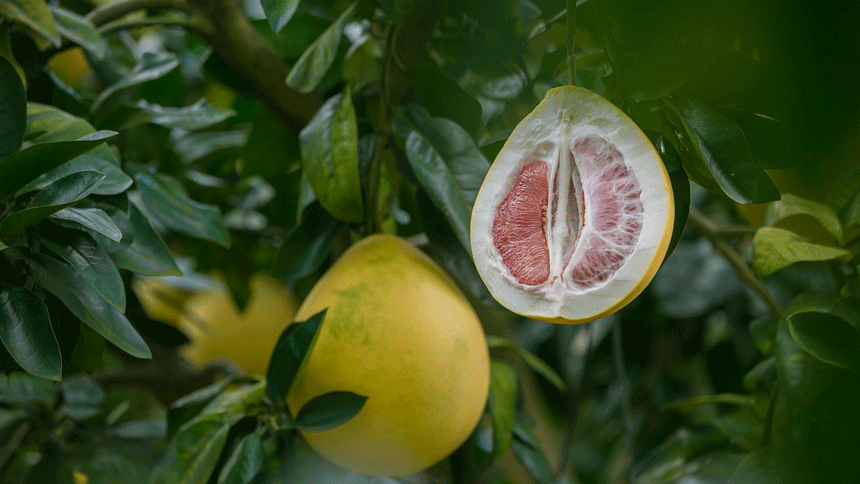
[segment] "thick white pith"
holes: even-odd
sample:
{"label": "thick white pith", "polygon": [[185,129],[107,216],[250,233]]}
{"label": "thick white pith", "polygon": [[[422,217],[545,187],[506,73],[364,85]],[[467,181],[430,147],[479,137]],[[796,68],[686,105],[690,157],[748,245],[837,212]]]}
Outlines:
{"label": "thick white pith", "polygon": [[[540,106],[517,127],[491,168],[478,195],[472,217],[472,250],[479,273],[492,294],[499,302],[515,312],[542,319],[589,320],[614,308],[638,294],[652,277],[667,248],[674,210],[668,178],[656,152],[638,128],[615,107],[600,97],[579,88],[561,88],[550,92]],[[546,245],[549,251],[549,277],[542,283],[528,285],[519,283],[504,264],[492,238],[493,221],[499,207],[525,165],[534,159],[550,162],[548,181],[550,186],[545,225]],[[575,160],[574,144],[589,137],[605,141],[607,147],[617,151],[635,186],[614,185],[618,189],[631,191],[630,198],[636,198],[641,208],[619,204],[622,219],[611,232],[615,233],[610,241],[606,235],[606,214],[595,213],[601,206],[594,191],[595,173],[580,173],[585,159]],[[583,280],[582,272],[571,274],[582,261],[594,255],[594,240],[606,246],[607,240],[629,248],[612,246],[610,251],[623,252],[621,265],[597,279]],[[618,234],[618,226],[635,229],[641,221],[639,234]],[[623,225],[630,216],[639,217],[637,222]]]}

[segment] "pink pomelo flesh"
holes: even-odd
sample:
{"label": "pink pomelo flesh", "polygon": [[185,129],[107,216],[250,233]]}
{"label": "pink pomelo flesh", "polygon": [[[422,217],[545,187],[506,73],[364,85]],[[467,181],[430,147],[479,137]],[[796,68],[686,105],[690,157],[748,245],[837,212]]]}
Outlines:
{"label": "pink pomelo flesh", "polygon": [[[579,289],[587,289],[602,284],[618,271],[633,252],[642,229],[643,207],[639,182],[627,166],[621,153],[607,141],[596,135],[586,135],[575,139],[569,148],[571,156],[558,156],[555,160],[531,160],[522,167],[510,191],[499,205],[492,226],[493,242],[511,276],[521,285],[534,286],[545,284],[554,273]],[[565,170],[558,169],[562,163],[571,163]],[[560,270],[552,270],[560,263]]]}
{"label": "pink pomelo flesh", "polygon": [[545,231],[548,196],[548,164],[541,161],[533,161],[524,166],[511,190],[499,207],[492,229],[493,240],[500,253],[504,264],[521,284],[536,285],[544,282],[549,278],[550,265]]}

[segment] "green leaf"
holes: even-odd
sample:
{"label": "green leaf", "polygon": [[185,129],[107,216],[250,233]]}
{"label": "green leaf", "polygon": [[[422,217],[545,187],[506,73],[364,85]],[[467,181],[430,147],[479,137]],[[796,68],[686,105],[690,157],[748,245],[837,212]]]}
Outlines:
{"label": "green leaf", "polygon": [[215,468],[221,453],[226,443],[230,428],[239,418],[235,417],[225,421],[215,418],[199,419],[193,420],[178,430],[177,434],[170,441],[160,461],[153,470],[148,480],[148,484],[204,484],[208,482]]}
{"label": "green leaf", "polygon": [[506,452],[510,446],[513,438],[513,428],[515,424],[516,410],[519,390],[518,385],[518,378],[515,370],[509,364],[493,359],[490,368],[490,389],[488,403],[488,410],[492,420],[493,434],[492,458],[495,460]]}
{"label": "green leaf", "polygon": [[107,45],[95,26],[89,19],[59,6],[51,5],[49,7],[56,23],[57,29],[62,36],[81,46],[92,54],[98,59],[104,58]]}
{"label": "green leaf", "polygon": [[[38,190],[69,174],[86,170],[94,170],[106,175],[106,179],[101,183],[94,193],[100,195],[114,195],[125,191],[132,183],[131,178],[121,170],[118,155],[106,145],[100,145],[76,157],[65,163],[43,175],[19,191],[19,193]],[[95,129],[86,121],[54,107],[35,103],[29,103],[27,116],[28,124],[28,134],[36,144],[69,141],[95,134]]]}
{"label": "green leaf", "polygon": [[90,373],[96,370],[102,361],[105,348],[105,338],[82,322],[78,325],[79,329],[78,337],[72,352],[72,362],[85,372]]}
{"label": "green leaf", "polygon": [[417,204],[422,223],[432,248],[432,253],[434,257],[457,281],[486,306],[497,308],[502,308],[489,292],[479,275],[469,251],[464,248],[445,219],[443,214],[436,207],[423,190],[417,193]]}
{"label": "green leaf", "polygon": [[266,392],[266,382],[261,380],[251,385],[247,385],[229,389],[219,394],[208,403],[201,411],[198,417],[203,418],[219,417],[222,420],[232,417],[244,417],[249,407],[260,404]]}
{"label": "green leaf", "polygon": [[60,349],[52,328],[47,309],[41,299],[30,291],[22,287],[15,287],[0,282],[0,338],[9,353],[22,368],[34,376],[59,381],[62,373],[62,363]]}
{"label": "green leaf", "polygon": [[342,391],[335,391],[312,398],[298,411],[294,421],[295,427],[302,431],[311,432],[325,431],[343,424],[359,413],[368,398],[354,393]]}
{"label": "green leaf", "polygon": [[0,56],[0,163],[8,156],[21,148],[26,126],[26,96],[23,84],[17,72],[11,62],[4,57]]}
{"label": "green leaf", "polygon": [[[752,409],[740,409],[733,412],[723,414],[712,420],[715,427],[732,442],[740,446],[747,451],[755,450],[761,446],[762,434],[762,428],[760,418],[754,413]],[[735,466],[731,466],[733,471]]]}
{"label": "green leaf", "polygon": [[299,0],[261,0],[261,5],[272,30],[276,35],[287,24],[294,14],[299,4]]}
{"label": "green leaf", "polygon": [[809,448],[801,448],[801,443],[795,443],[793,438],[776,438],[770,443],[746,455],[737,467],[736,471],[727,482],[731,484],[774,484],[797,483],[829,482],[820,480],[822,469],[816,469],[815,465],[811,462]]}
{"label": "green leaf", "polygon": [[700,158],[704,161],[720,188],[731,198],[741,204],[769,202],[780,198],[779,191],[764,171],[753,159],[746,138],[740,128],[735,122],[714,110],[685,98],[677,98],[667,104],[679,117],[692,143],[692,147]]}
{"label": "green leaf", "polygon": [[26,27],[36,32],[55,47],[61,47],[61,40],[54,19],[45,1],[43,0],[0,0],[0,17],[5,17]]}
{"label": "green leaf", "polygon": [[350,85],[355,92],[360,92],[365,88],[375,83],[379,82],[382,70],[382,66],[383,50],[375,38],[368,35],[355,42],[345,54],[342,69],[342,76],[344,81]]}
{"label": "green leaf", "polygon": [[231,109],[216,108],[207,103],[204,98],[193,104],[182,107],[169,107],[150,103],[144,100],[139,100],[134,106],[120,107],[117,111],[126,111],[123,116],[127,116],[118,129],[124,131],[148,123],[169,128],[177,128],[192,131],[211,127],[236,115],[235,111]]}
{"label": "green leaf", "polygon": [[837,315],[815,311],[805,311],[791,313],[786,318],[791,336],[803,349],[816,358],[828,364],[856,371],[860,370],[860,333],[845,320]]}
{"label": "green leaf", "polygon": [[156,52],[144,52],[139,61],[131,71],[116,83],[104,89],[94,101],[91,107],[91,112],[96,112],[109,97],[124,89],[163,77],[179,65],[179,61],[174,54],[164,51]]}
{"label": "green leaf", "polygon": [[36,194],[29,204],[23,209],[10,214],[0,222],[0,237],[10,237],[39,222],[52,214],[85,198],[103,181],[106,175],[90,170],[71,174],[58,180]]}
{"label": "green leaf", "polygon": [[222,380],[188,394],[175,401],[169,406],[167,419],[168,423],[168,434],[174,435],[175,431],[196,416],[229,385],[233,383],[233,377],[228,377]]}
{"label": "green leaf", "polygon": [[825,391],[835,379],[837,371],[843,371],[814,357],[809,353],[791,336],[787,321],[784,317],[778,327],[774,344],[774,361],[780,392],[784,392],[787,400],[792,407],[799,410],[805,407]]}
{"label": "green leaf", "polygon": [[764,316],[752,320],[749,325],[749,333],[757,349],[763,354],[770,354],[778,323],[778,319],[768,316]]}
{"label": "green leaf", "polygon": [[800,215],[806,215],[813,218],[841,245],[843,242],[843,235],[842,226],[837,215],[832,208],[827,205],[798,197],[789,193],[782,194],[781,199],[770,204],[767,209],[763,223],[767,226],[772,226],[776,225],[781,221],[789,217]]}
{"label": "green leaf", "polygon": [[290,71],[286,79],[286,85],[302,93],[308,93],[312,91],[318,86],[336,58],[345,24],[352,16],[358,3],[353,3],[336,19],[334,23],[325,30],[304,52]]}
{"label": "green leaf", "polygon": [[[266,109],[260,109],[255,116],[245,149],[244,159],[245,163],[242,170],[242,176],[251,176],[256,175],[266,177],[290,172],[301,165],[301,157],[298,137],[293,133],[289,132],[281,122]],[[277,156],[272,155],[277,152]]]}
{"label": "green leaf", "polygon": [[115,242],[119,242],[122,237],[122,232],[107,214],[104,210],[97,208],[88,208],[68,207],[50,215],[58,225],[73,229],[84,229],[96,234],[103,236]]}
{"label": "green leaf", "polygon": [[71,265],[88,284],[111,305],[121,311],[125,311],[126,301],[124,286],[119,272],[107,253],[96,242],[91,236],[86,233],[77,231],[53,231],[50,237],[37,234],[37,238],[47,247]]}
{"label": "green leaf", "polygon": [[489,168],[489,164],[466,131],[454,122],[443,118],[433,118],[420,105],[403,105],[398,111],[399,116],[395,119],[394,128],[397,133],[405,138],[405,151],[410,165],[419,183],[436,205],[445,215],[451,227],[465,249],[471,254],[469,231],[471,213],[477,193]]}
{"label": "green leaf", "polygon": [[359,172],[357,124],[349,87],[343,93],[328,100],[319,110],[300,134],[300,146],[305,174],[320,203],[336,218],[349,222],[360,222],[363,218],[363,205]]}
{"label": "green leaf", "polygon": [[434,67],[420,66],[409,73],[408,78],[410,83],[416,90],[421,97],[421,106],[425,107],[432,116],[450,119],[466,130],[473,139],[477,139],[482,127],[482,108],[480,102],[470,95],[458,84],[452,80],[434,65]]}
{"label": "green leaf", "polygon": [[[837,213],[842,214],[854,201],[855,205],[860,194],[860,163],[845,172],[837,179],[833,185],[827,198],[827,204],[834,209]],[[847,222],[844,227],[851,226]]]}
{"label": "green leaf", "polygon": [[504,338],[492,335],[486,337],[488,348],[493,349],[499,348],[509,350],[514,352],[536,372],[541,375],[562,392],[566,392],[566,386],[560,376],[546,363],[541,359],[510,341]]}
{"label": "green leaf", "polygon": [[675,211],[673,231],[664,261],[672,254],[683,234],[689,214],[691,196],[689,180],[685,171],[679,154],[672,143],[662,135],[650,133],[649,137],[661,158],[668,173],[672,187]]}
{"label": "green leaf", "polygon": [[[25,185],[29,184],[40,176],[78,156],[91,150],[108,139],[112,138],[118,133],[110,131],[100,131],[72,141],[63,141],[35,144],[13,154],[0,165],[0,199],[4,199],[18,192],[31,191]],[[73,173],[69,173],[54,179],[38,188],[42,189]],[[106,174],[91,169],[92,174],[98,172],[104,179]],[[81,169],[75,173],[85,171]]]}
{"label": "green leaf", "polygon": [[105,397],[105,392],[98,384],[89,377],[85,376],[78,376],[65,379],[62,384],[64,403],[61,408],[61,411],[73,419],[79,421],[88,419],[98,414]]}
{"label": "green leaf", "polygon": [[858,193],[846,211],[845,218],[844,216],[845,227],[850,228],[860,226],[860,193]]}
{"label": "green leaf", "polygon": [[55,404],[57,397],[57,383],[53,381],[37,377],[21,372],[13,372],[7,375],[0,373],[0,402],[7,403],[16,403],[30,405],[34,403],[39,403],[51,407]]}
{"label": "green leaf", "polygon": [[6,409],[0,409],[0,432],[2,432],[11,426],[19,423],[27,417],[27,411],[23,409],[16,409],[12,410]]}
{"label": "green leaf", "polygon": [[739,124],[749,142],[752,154],[763,169],[785,169],[799,167],[803,162],[804,151],[801,147],[803,139],[800,123],[790,122],[772,117],[765,114],[740,108],[731,108],[721,107],[720,111]]}
{"label": "green leaf", "polygon": [[[713,430],[697,431],[692,431],[686,428],[680,428],[658,445],[641,457],[631,471],[635,483],[648,483],[685,482],[675,479],[687,473],[691,460],[699,456],[718,445],[723,439],[719,432]],[[701,482],[697,480],[693,482]]]}
{"label": "green leaf", "polygon": [[273,352],[267,371],[267,394],[272,401],[279,405],[285,402],[286,398],[301,378],[319,333],[326,311],[324,310],[302,322],[290,324],[281,334]]}
{"label": "green leaf", "polygon": [[220,211],[217,207],[200,203],[189,198],[178,180],[164,174],[154,174],[140,173],[135,176],[136,183],[141,195],[141,199],[146,206],[150,214],[167,227],[180,233],[214,242],[227,249],[230,245],[230,239]]}
{"label": "green leaf", "polygon": [[309,275],[324,263],[337,236],[346,224],[336,220],[317,204],[310,206],[300,224],[292,230],[279,249],[272,270],[273,274],[287,280],[294,280]]}
{"label": "green leaf", "polygon": [[243,437],[235,447],[223,466],[218,478],[218,484],[248,484],[262,469],[264,464],[263,447],[260,437],[257,433],[252,433]]}
{"label": "green leaf", "polygon": [[163,240],[136,206],[132,203],[129,210],[129,218],[131,233],[131,244],[118,252],[112,252],[110,248],[106,248],[110,254],[111,258],[118,267],[143,275],[155,276],[166,275],[182,275]]}
{"label": "green leaf", "polygon": [[531,429],[517,421],[513,429],[513,438],[511,442],[511,449],[514,455],[532,477],[539,483],[544,484],[552,483],[553,473],[548,460],[541,447],[537,438]]}
{"label": "green leaf", "polygon": [[98,293],[91,289],[84,279],[73,268],[50,257],[35,254],[26,261],[30,274],[37,283],[60,299],[72,313],[91,328],[124,351],[137,358],[151,358],[151,353],[147,345],[136,330],[121,312],[106,302]]}
{"label": "green leaf", "polygon": [[689,412],[702,405],[713,404],[717,403],[749,407],[753,406],[755,402],[753,396],[730,393],[722,393],[720,394],[713,394],[690,397],[672,401],[664,405],[660,410],[670,410],[684,413]]}
{"label": "green leaf", "polygon": [[784,229],[763,227],[758,230],[753,239],[752,265],[758,277],[766,277],[781,269],[797,262],[806,261],[820,261],[831,260],[850,255],[848,251],[843,249],[815,244],[811,243],[790,231]]}
{"label": "green leaf", "polygon": [[186,135],[176,141],[174,148],[177,153],[185,164],[195,163],[210,157],[218,157],[222,159],[231,155],[240,155],[248,140],[248,132],[241,130],[233,130],[229,131],[203,132]]}
{"label": "green leaf", "polygon": [[153,418],[149,419],[127,421],[120,424],[110,430],[110,434],[126,439],[161,439],[166,437],[166,421],[162,418]]}

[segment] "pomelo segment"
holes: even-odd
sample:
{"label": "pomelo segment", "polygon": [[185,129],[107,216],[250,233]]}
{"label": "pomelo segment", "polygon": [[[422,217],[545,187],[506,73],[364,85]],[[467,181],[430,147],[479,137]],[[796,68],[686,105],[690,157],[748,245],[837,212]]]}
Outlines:
{"label": "pomelo segment", "polygon": [[499,207],[493,223],[493,242],[498,249],[505,265],[520,284],[535,285],[545,282],[549,276],[549,255],[546,238],[543,228],[546,223],[546,215],[549,184],[547,178],[548,164],[541,161],[534,161],[523,167],[512,189]]}
{"label": "pomelo segment", "polygon": [[657,153],[645,135],[623,112],[600,96],[578,87],[564,87],[550,90],[539,106],[516,127],[486,176],[475,203],[471,225],[472,253],[479,273],[498,303],[519,314],[551,322],[580,323],[603,317],[628,303],[649,283],[666,254],[672,231],[674,204],[669,177]]}

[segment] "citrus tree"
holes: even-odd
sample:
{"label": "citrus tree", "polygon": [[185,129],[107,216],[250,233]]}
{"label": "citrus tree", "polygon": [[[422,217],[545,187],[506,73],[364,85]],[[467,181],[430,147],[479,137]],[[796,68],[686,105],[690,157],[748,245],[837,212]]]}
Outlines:
{"label": "citrus tree", "polygon": [[[850,482],[860,471],[860,222],[860,102],[855,87],[858,7],[671,0],[0,0],[0,456],[0,481],[14,483],[233,483],[318,482],[491,483]],[[525,131],[515,129],[551,91],[602,97],[575,114],[586,119],[609,103],[650,154],[630,171],[661,182],[640,190],[671,208],[654,213],[647,202],[630,210],[645,223],[670,213],[670,219],[645,231],[660,247],[626,293],[599,292],[612,303],[584,324],[553,324],[516,314],[491,295],[490,262],[474,247],[492,245],[488,218],[475,235],[474,217],[498,217],[478,194],[494,160],[507,160]],[[600,143],[622,146],[611,132]],[[554,119],[539,108],[531,119]],[[486,191],[506,190],[495,180]]]}

